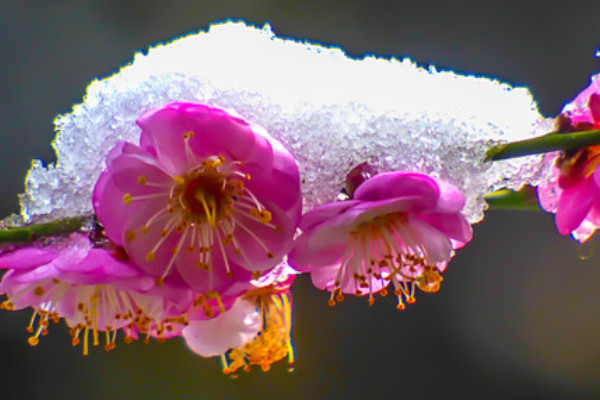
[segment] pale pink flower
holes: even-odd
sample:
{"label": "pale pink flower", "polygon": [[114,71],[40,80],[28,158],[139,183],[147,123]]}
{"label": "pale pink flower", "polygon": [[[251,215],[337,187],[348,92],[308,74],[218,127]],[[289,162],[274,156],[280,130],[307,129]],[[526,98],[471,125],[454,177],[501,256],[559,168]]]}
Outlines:
{"label": "pale pink flower", "polygon": [[[253,282],[256,286],[235,299],[227,298],[227,304],[218,316],[211,318],[193,311],[187,315],[189,323],[182,331],[182,335],[191,350],[204,357],[220,356],[224,374],[235,374],[238,369],[249,371],[252,365],[259,365],[263,371],[268,371],[273,363],[287,357],[290,371],[293,371],[294,355],[291,337],[292,315],[292,300],[289,290],[294,278],[294,274],[285,262],[276,267],[275,273],[269,273],[269,277]],[[235,300],[232,306],[231,300]]]}
{"label": "pale pink flower", "polygon": [[[554,164],[551,178],[538,186],[538,195],[541,206],[547,211],[555,213],[555,221],[559,232],[564,235],[572,234],[575,239],[581,242],[586,241],[600,225],[600,171],[598,167],[600,160],[600,144],[568,152],[554,153],[546,155],[546,161],[551,162],[554,158]],[[570,103],[566,105],[561,114],[557,119],[556,130],[560,132],[572,132],[600,129],[600,74],[592,77],[592,83]]]}
{"label": "pale pink flower", "polygon": [[393,172],[377,175],[365,181],[354,192],[353,199],[329,204],[314,209],[303,216],[300,227],[303,232],[296,241],[295,245],[289,256],[289,264],[299,271],[310,272],[314,286],[331,291],[330,306],[343,299],[343,292],[359,296],[368,295],[370,304],[374,301],[373,294],[379,292],[383,295],[387,294],[386,288],[391,281],[399,300],[398,308],[404,309],[404,300],[410,303],[414,302],[414,285],[427,292],[436,292],[442,279],[439,273],[444,271],[455,250],[472,239],[471,227],[461,212],[464,205],[464,198],[452,184],[417,173]]}
{"label": "pale pink flower", "polygon": [[161,281],[176,271],[187,284],[197,292],[215,291],[223,296],[241,293],[246,283],[273,268],[290,249],[301,210],[301,199],[298,167],[292,155],[262,129],[230,111],[208,105],[185,103],[174,103],[143,114],[137,121],[142,130],[140,144],[121,143],[113,149],[107,158],[107,168],[100,177],[94,191],[94,208],[110,239],[125,248],[126,253],[141,268]]}
{"label": "pale pink flower", "polygon": [[[83,341],[83,351],[86,355],[90,344],[96,345],[100,344],[99,332],[105,332],[105,350],[114,349],[119,329],[125,334],[125,341],[130,341],[140,334],[162,338],[172,336],[187,323],[183,314],[192,304],[192,292],[176,282],[168,281],[161,288],[155,287],[155,278],[138,269],[128,261],[121,249],[94,248],[86,234],[76,233],[67,238],[56,238],[51,244],[43,245],[38,243],[0,255],[0,268],[7,270],[0,284],[0,294],[4,294],[9,298],[1,304],[1,309],[16,310],[32,307],[34,311],[28,330],[32,335],[29,339],[30,345],[38,345],[40,335],[47,334],[49,323],[64,319],[70,328],[73,346]],[[92,332],[92,343],[88,336]]]}

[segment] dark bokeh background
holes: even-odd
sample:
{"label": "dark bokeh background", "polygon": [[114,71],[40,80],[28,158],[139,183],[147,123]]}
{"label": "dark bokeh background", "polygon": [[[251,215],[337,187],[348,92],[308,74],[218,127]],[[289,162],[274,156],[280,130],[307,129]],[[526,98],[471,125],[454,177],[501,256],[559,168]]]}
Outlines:
{"label": "dark bokeh background", "polygon": [[[283,364],[267,374],[257,371],[233,381],[221,375],[217,360],[204,360],[190,353],[181,342],[121,345],[114,352],[94,351],[86,358],[70,345],[65,328],[57,325],[36,349],[27,346],[25,328],[31,314],[3,312],[0,316],[0,391],[2,399],[202,399],[246,398],[250,399],[431,398],[439,396],[492,399],[591,399],[600,397],[600,255],[580,262],[577,243],[556,233],[551,215],[495,211],[475,228],[475,240],[457,255],[446,274],[441,292],[435,295],[420,294],[417,303],[402,313],[395,310],[393,299],[378,300],[371,309],[364,300],[351,299],[333,310],[326,306],[327,295],[312,288],[308,279],[300,278],[294,287],[296,371],[290,375]],[[593,56],[600,43],[600,1],[409,2],[405,1],[204,1],[196,0],[0,1],[0,110],[1,122],[0,171],[4,196],[0,200],[0,214],[5,215],[18,210],[17,194],[23,190],[23,180],[32,157],[52,161],[53,118],[80,100],[90,79],[105,76],[132,58],[134,51],[227,18],[240,18],[261,25],[268,20],[278,34],[338,45],[357,57],[368,53],[411,57],[422,64],[497,77],[510,83],[531,87],[543,114],[551,116],[559,112],[563,103],[587,85],[590,74],[600,69],[600,61]]]}

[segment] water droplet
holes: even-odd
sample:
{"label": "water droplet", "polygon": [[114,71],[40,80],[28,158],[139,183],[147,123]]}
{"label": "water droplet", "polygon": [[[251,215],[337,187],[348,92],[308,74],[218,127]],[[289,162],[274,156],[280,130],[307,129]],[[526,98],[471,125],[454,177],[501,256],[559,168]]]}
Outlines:
{"label": "water droplet", "polygon": [[593,237],[582,243],[578,243],[576,252],[578,257],[583,261],[583,260],[587,260],[591,259],[594,255],[595,248],[594,237]]}

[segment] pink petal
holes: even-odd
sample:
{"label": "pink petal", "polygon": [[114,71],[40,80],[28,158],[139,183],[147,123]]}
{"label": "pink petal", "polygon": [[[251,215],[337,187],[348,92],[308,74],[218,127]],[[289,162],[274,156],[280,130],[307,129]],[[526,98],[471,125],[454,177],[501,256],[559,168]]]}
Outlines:
{"label": "pink petal", "polygon": [[274,140],[260,128],[238,117],[234,117],[223,110],[211,109],[212,117],[196,128],[194,137],[190,141],[190,145],[196,150],[201,150],[196,154],[202,158],[212,155],[222,154],[227,159],[239,160],[244,163],[243,169],[253,177],[263,179],[271,174],[274,158],[273,149],[269,140]]}
{"label": "pink petal", "polygon": [[273,155],[272,148],[267,138],[262,135],[255,134],[252,125],[240,118],[229,113],[223,109],[211,107],[207,105],[187,103],[173,103],[163,108],[151,111],[141,116],[136,123],[143,129],[142,142],[150,144],[152,151],[156,153],[159,163],[165,167],[171,174],[182,174],[190,164],[185,148],[184,133],[193,132],[193,137],[189,140],[189,144],[198,160],[211,156],[222,155],[229,159],[244,161],[245,168],[251,175],[270,173],[263,167],[272,165]]}
{"label": "pink petal", "polygon": [[437,182],[440,190],[440,196],[437,203],[436,207],[436,211],[446,213],[459,213],[463,208],[465,204],[465,200],[464,197],[457,188],[453,185],[445,181],[439,179],[435,181]]}
{"label": "pink petal", "polygon": [[17,249],[13,251],[0,255],[0,269],[25,270],[32,269],[51,262],[56,256],[56,251],[48,248],[28,247],[27,248]]}
{"label": "pink petal", "polygon": [[333,227],[327,226],[323,229],[319,229],[305,233],[298,237],[294,243],[294,246],[288,256],[288,263],[296,270],[300,272],[309,272],[317,269],[318,267],[329,266],[333,264],[340,264],[348,246],[348,237],[350,230],[346,227]]}
{"label": "pink petal", "polygon": [[182,330],[182,335],[189,348],[196,353],[204,357],[211,357],[220,355],[225,353],[230,349],[237,348],[252,340],[258,333],[262,327],[260,316],[252,302],[241,299],[234,304],[230,310],[212,319],[191,321],[189,325]]}
{"label": "pink petal", "polygon": [[151,153],[155,153],[159,163],[170,175],[183,175],[189,164],[185,149],[185,142],[183,134],[193,131],[197,128],[197,124],[204,119],[208,119],[209,115],[200,115],[195,119],[191,119],[185,111],[185,107],[180,103],[174,103],[163,108],[152,110],[142,115],[136,122],[142,129],[142,134],[141,143],[145,143],[150,146],[143,148]]}
{"label": "pink petal", "polygon": [[108,251],[101,249],[90,249],[82,260],[76,263],[72,263],[66,262],[56,263],[56,268],[64,275],[70,275],[71,279],[68,280],[72,283],[83,284],[97,284],[110,283],[120,279],[139,277],[142,274],[132,266],[118,261]]}
{"label": "pink petal", "polygon": [[302,197],[300,194],[300,186],[298,181],[299,173],[291,174],[274,169],[271,173],[269,177],[261,180],[251,179],[246,183],[246,187],[256,196],[260,199],[267,199],[285,212],[295,226],[300,218],[302,207]]}
{"label": "pink petal", "polygon": [[244,254],[237,254],[233,245],[227,246],[225,250],[230,260],[244,268],[253,271],[264,271],[272,268],[279,263],[284,255],[288,253],[292,246],[292,241],[293,235],[296,229],[296,223],[292,221],[276,206],[265,203],[266,209],[270,210],[272,217],[271,224],[282,229],[277,230],[243,215],[236,213],[235,218],[238,225],[234,232],[234,236]]}
{"label": "pink petal", "polygon": [[425,250],[427,262],[432,265],[440,263],[448,262],[451,256],[452,246],[450,239],[443,233],[428,223],[416,217],[409,216],[407,222],[408,227],[412,233],[416,238],[417,243]]}
{"label": "pink petal", "polygon": [[[120,189],[119,193],[114,195],[122,195],[126,193],[133,195],[145,195],[160,192],[164,192],[167,198],[170,190],[174,183],[172,177],[161,169],[152,158],[145,156],[127,154],[123,154],[115,158],[108,166],[116,185]],[[141,176],[146,180],[145,184],[140,183]]]}
{"label": "pink petal", "polygon": [[311,271],[311,278],[313,285],[319,289],[324,290],[333,291],[335,282],[340,268],[340,263],[334,263],[332,264],[323,266],[315,268]]}
{"label": "pink petal", "polygon": [[397,213],[403,213],[407,214],[418,213],[430,210],[431,208],[431,203],[424,202],[422,197],[418,196],[406,196],[402,197],[394,198],[384,200],[364,202],[352,208],[347,214],[352,214],[356,215],[355,224],[358,224],[369,221],[379,216]]}
{"label": "pink petal", "polygon": [[[121,232],[121,240],[124,244],[126,252],[135,264],[143,270],[152,275],[159,276],[163,274],[173,257],[171,250],[177,246],[177,241],[180,235],[175,233],[168,235],[163,241],[162,230],[166,228],[168,222],[172,217],[169,215],[165,217],[157,219],[149,227],[146,233],[142,233],[141,231],[151,217],[167,207],[160,202],[152,202],[148,201],[135,208],[131,205],[128,205],[133,208],[130,212],[130,216],[126,219]],[[153,250],[159,241],[163,242],[154,252],[154,258],[151,262],[146,260],[147,254]],[[134,231],[137,234],[134,240],[125,240],[126,232]],[[118,223],[112,219],[103,221],[105,225]]]}
{"label": "pink petal", "polygon": [[354,199],[366,201],[374,201],[408,196],[421,198],[423,207],[435,207],[440,195],[440,190],[435,180],[425,175],[416,173],[394,172],[377,175],[369,179],[357,188],[354,194]]}
{"label": "pink petal", "polygon": [[592,93],[589,98],[588,105],[592,119],[593,120],[595,124],[600,125],[600,86],[597,93]]}
{"label": "pink petal", "polygon": [[348,200],[346,201],[341,201],[329,203],[315,208],[308,212],[302,216],[299,228],[303,231],[308,231],[323,223],[325,223],[329,220],[343,213],[350,208],[361,203],[359,200]]}
{"label": "pink petal", "polygon": [[591,208],[595,193],[595,186],[591,179],[586,179],[575,186],[563,191],[560,196],[555,217],[556,224],[560,233],[564,235],[569,234],[578,227],[587,215]]}
{"label": "pink petal", "polygon": [[[195,291],[204,293],[208,290],[213,290],[223,294],[233,295],[237,295],[246,290],[248,282],[252,279],[251,271],[242,268],[233,262],[229,262],[229,269],[232,275],[226,276],[227,269],[222,254],[216,247],[211,253],[210,268],[208,271],[197,267],[197,263],[199,259],[197,251],[192,252],[182,251],[178,256],[176,260],[176,269],[185,283]],[[237,284],[245,283],[241,285]]]}
{"label": "pink petal", "polygon": [[132,206],[125,204],[123,197],[124,193],[117,187],[108,170],[103,171],[95,185],[92,198],[93,202],[94,210],[98,219],[102,224],[106,234],[116,245],[123,246],[124,242],[123,234],[125,225],[131,214]]}
{"label": "pink petal", "polygon": [[464,244],[472,240],[472,230],[471,226],[465,218],[465,217],[460,214],[427,213],[425,214],[418,214],[416,217],[429,223],[433,227],[437,229],[453,240]]}

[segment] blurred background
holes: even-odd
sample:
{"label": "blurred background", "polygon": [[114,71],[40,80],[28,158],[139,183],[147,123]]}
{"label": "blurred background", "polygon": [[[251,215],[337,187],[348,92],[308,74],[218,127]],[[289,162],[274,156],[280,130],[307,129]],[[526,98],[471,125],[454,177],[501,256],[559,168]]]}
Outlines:
{"label": "blurred background", "polygon": [[[435,295],[420,293],[415,304],[403,312],[396,311],[393,298],[378,299],[372,308],[364,299],[351,299],[332,309],[327,306],[327,294],[314,289],[306,277],[299,278],[294,286],[294,338],[297,360],[295,373],[288,373],[284,362],[266,374],[257,369],[234,380],[221,374],[218,360],[197,358],[178,339],[162,344],[121,344],[110,354],[95,348],[87,358],[72,346],[64,325],[54,326],[36,349],[28,346],[26,329],[30,312],[0,312],[0,392],[3,399],[219,399],[242,398],[250,399],[429,398],[440,396],[493,399],[600,399],[600,238],[595,256],[581,261],[580,254],[589,254],[568,237],[557,235],[552,216],[543,213],[490,211],[484,221],[475,227],[475,241],[459,252],[448,269],[441,291]],[[514,85],[530,87],[544,116],[553,116],[589,82],[590,75],[600,70],[600,59],[593,57],[600,44],[600,1],[557,2],[536,1],[422,2],[365,0],[337,1],[216,0],[212,1],[106,0],[0,1],[0,168],[2,191],[0,216],[19,211],[17,194],[23,191],[23,181],[32,157],[54,162],[52,121],[57,114],[68,112],[93,78],[106,76],[131,59],[134,52],[183,34],[207,28],[211,22],[237,17],[259,25],[269,22],[276,34],[341,46],[351,55],[376,54],[412,58],[422,65],[495,77]]]}

